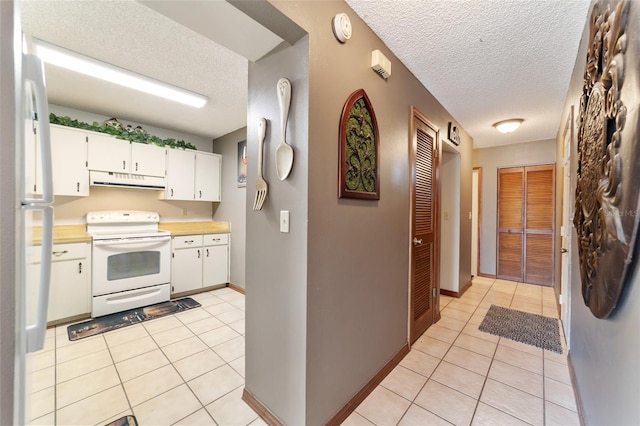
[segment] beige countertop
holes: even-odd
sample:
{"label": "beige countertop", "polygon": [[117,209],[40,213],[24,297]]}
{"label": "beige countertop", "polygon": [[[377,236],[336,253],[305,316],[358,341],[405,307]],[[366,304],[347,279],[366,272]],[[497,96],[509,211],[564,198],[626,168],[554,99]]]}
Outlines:
{"label": "beige countertop", "polygon": [[[206,222],[161,222],[158,227],[162,230],[169,231],[174,236],[200,234],[207,234],[230,233],[230,224],[227,222],[204,221]],[[86,225],[82,224],[78,225],[54,225],[53,236],[53,243],[57,244],[87,242],[91,242],[91,237],[86,231]],[[33,244],[41,244],[41,227],[37,226],[33,228]]]}
{"label": "beige countertop", "polygon": [[[86,233],[86,225],[82,224],[83,225],[55,225],[53,231],[53,243],[56,244],[70,243],[87,242],[91,242],[91,236]],[[41,226],[37,226],[33,228],[33,244],[41,244]]]}
{"label": "beige countertop", "polygon": [[209,234],[230,233],[230,224],[227,222],[221,222],[207,221],[205,222],[160,222],[159,229],[171,232],[172,236],[190,235],[199,234]]}

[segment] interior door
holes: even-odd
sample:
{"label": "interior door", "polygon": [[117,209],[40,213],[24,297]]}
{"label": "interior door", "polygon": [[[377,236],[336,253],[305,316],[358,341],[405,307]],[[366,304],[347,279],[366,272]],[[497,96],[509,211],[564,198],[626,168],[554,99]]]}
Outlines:
{"label": "interior door", "polygon": [[525,259],[524,282],[546,285],[553,285],[554,219],[555,210],[554,206],[555,170],[555,165],[544,165],[542,166],[530,166],[525,168],[526,217],[525,224]]}
{"label": "interior door", "polygon": [[411,158],[412,172],[411,205],[411,280],[410,339],[412,344],[432,324],[439,318],[437,299],[438,288],[437,281],[438,249],[437,232],[438,228],[437,201],[438,175],[438,132],[417,110],[413,109],[412,120]]}
{"label": "interior door", "polygon": [[502,169],[498,170],[498,227],[497,250],[497,278],[515,281],[522,281],[523,275],[523,261],[524,219],[524,167]]}
{"label": "interior door", "polygon": [[570,254],[571,246],[571,227],[572,213],[571,176],[571,145],[573,138],[573,108],[572,106],[563,134],[563,149],[564,153],[563,164],[563,184],[561,242],[561,287],[560,291],[561,299],[561,317],[566,339],[567,345],[570,348],[570,324],[571,294],[570,290],[571,274],[571,258]]}

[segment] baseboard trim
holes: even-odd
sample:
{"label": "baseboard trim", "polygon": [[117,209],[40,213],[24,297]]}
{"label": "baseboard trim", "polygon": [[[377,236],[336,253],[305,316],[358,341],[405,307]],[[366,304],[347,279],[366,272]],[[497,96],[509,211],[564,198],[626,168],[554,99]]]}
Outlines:
{"label": "baseboard trim", "polygon": [[459,298],[470,288],[472,284],[471,280],[469,280],[461,290],[457,292],[449,290],[444,289],[440,289],[440,294],[445,295],[451,297]]}
{"label": "baseboard trim", "polygon": [[478,273],[479,278],[480,277],[483,277],[492,279],[496,279],[498,277],[494,274]]}
{"label": "baseboard trim", "polygon": [[233,290],[234,290],[244,295],[245,294],[245,289],[236,285],[232,284],[233,283],[228,283],[227,286]]}
{"label": "baseboard trim", "polygon": [[460,292],[459,293],[461,297],[472,285],[472,280],[470,279],[464,286]]}
{"label": "baseboard trim", "polygon": [[346,420],[349,416],[383,380],[400,362],[410,351],[409,343],[405,343],[400,349],[373,377],[370,381],[363,386],[360,391],[355,394],[326,424],[328,426],[337,426]]}
{"label": "baseboard trim", "polygon": [[576,377],[576,374],[574,369],[570,350],[567,357],[570,376],[571,381],[574,392],[574,395],[578,412],[579,419],[581,426],[586,425],[585,418],[585,414]]}
{"label": "baseboard trim", "polygon": [[283,422],[265,406],[264,406],[260,400],[259,400],[244,387],[242,397],[243,401],[253,409],[268,425],[273,426],[284,426],[284,422]]}

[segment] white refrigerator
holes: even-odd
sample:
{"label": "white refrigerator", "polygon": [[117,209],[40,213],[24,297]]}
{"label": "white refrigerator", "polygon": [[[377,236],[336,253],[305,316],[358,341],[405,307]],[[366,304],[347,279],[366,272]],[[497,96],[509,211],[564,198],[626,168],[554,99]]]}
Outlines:
{"label": "white refrigerator", "polygon": [[[52,248],[53,212],[53,190],[51,170],[51,148],[49,136],[48,111],[43,65],[40,59],[26,53],[20,25],[19,1],[3,1],[0,7],[0,35],[3,53],[0,61],[2,106],[0,110],[3,128],[0,143],[2,174],[9,177],[2,183],[13,188],[3,188],[0,200],[2,215],[8,212],[9,193],[13,193],[13,218],[3,218],[0,252],[3,293],[2,302],[3,318],[9,311],[13,317],[13,341],[10,342],[6,327],[0,328],[1,363],[11,371],[4,370],[1,384],[2,398],[11,401],[11,407],[5,400],[0,407],[0,423],[25,424],[37,419],[43,404],[54,404],[53,391],[51,397],[32,387],[36,380],[32,370],[39,361],[45,342]],[[13,365],[8,365],[6,347],[13,350]],[[11,394],[6,393],[9,389],[9,377],[13,382]],[[4,154],[13,152],[13,163]],[[39,117],[38,132],[35,132],[36,121]],[[4,297],[12,292],[14,300]],[[14,285],[13,292],[4,286]],[[9,234],[13,230],[13,242]],[[7,51],[9,41],[12,47]]]}

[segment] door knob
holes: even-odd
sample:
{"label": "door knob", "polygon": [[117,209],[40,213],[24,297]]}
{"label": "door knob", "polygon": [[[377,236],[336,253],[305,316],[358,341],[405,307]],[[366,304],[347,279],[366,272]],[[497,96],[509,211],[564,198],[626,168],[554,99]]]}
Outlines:
{"label": "door knob", "polygon": [[564,248],[561,248],[561,253],[563,253],[563,254],[568,252],[568,250]]}
{"label": "door knob", "polygon": [[423,244],[423,240],[421,239],[416,238],[418,237],[414,237],[413,240],[413,245],[416,246],[421,245]]}

